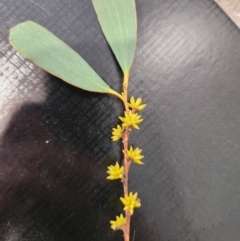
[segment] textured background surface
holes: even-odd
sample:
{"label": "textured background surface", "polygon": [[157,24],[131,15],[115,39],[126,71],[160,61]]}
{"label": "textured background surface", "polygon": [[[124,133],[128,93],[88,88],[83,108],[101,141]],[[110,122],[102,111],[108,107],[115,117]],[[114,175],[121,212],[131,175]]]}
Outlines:
{"label": "textured background surface", "polygon": [[[216,4],[209,0],[147,0],[137,0],[138,30],[138,48],[131,76],[131,94],[142,97],[149,107],[142,113],[145,121],[141,126],[141,132],[133,132],[131,142],[144,149],[145,161],[144,168],[134,166],[131,170],[131,189],[139,192],[143,207],[137,211],[133,218],[132,233],[134,241],[240,241],[240,59],[239,30]],[[117,123],[116,116],[122,113],[122,106],[114,97],[88,93],[70,86],[41,70],[23,58],[8,45],[8,30],[18,23],[29,19],[38,22],[53,32],[83,56],[89,63],[113,88],[120,90],[121,72],[101,32],[90,0],[72,1],[0,0],[0,204],[0,241],[76,241],[122,240],[121,233],[111,232],[108,221],[121,211],[118,199],[122,192],[120,184],[106,181],[106,166],[120,158],[119,146],[110,142],[111,127]]]}

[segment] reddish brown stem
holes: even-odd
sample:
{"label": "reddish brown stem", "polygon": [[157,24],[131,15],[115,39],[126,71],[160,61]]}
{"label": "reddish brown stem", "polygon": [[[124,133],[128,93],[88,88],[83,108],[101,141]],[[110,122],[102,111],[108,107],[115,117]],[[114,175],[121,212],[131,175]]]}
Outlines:
{"label": "reddish brown stem", "polygon": [[[123,145],[124,151],[123,149],[124,157],[124,176],[123,183],[124,197],[127,196],[128,196],[128,184],[129,170],[131,162],[130,162],[127,154],[128,148],[129,136],[130,132],[130,128],[128,127],[126,127],[126,128],[123,135]],[[129,112],[128,101],[128,88],[129,72],[125,72],[124,74],[123,89],[123,100],[125,108],[125,111]],[[123,229],[124,235],[124,241],[130,241],[130,228],[131,214],[127,211],[125,211],[125,215],[126,221],[125,228]]]}
{"label": "reddish brown stem", "polygon": [[[124,176],[123,185],[124,193],[124,197],[128,195],[128,180],[130,164],[127,154],[128,149],[129,135],[130,131],[128,126],[125,130],[123,139],[124,153]],[[126,225],[125,224],[124,235],[124,241],[129,241],[130,233],[130,224],[131,216],[129,212],[125,211]]]}

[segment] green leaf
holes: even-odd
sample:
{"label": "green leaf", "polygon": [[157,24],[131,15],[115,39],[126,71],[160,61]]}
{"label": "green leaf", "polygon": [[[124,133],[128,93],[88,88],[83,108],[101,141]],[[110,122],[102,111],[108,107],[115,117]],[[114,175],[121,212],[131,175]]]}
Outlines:
{"label": "green leaf", "polygon": [[46,71],[53,75],[58,77],[63,80],[72,85],[89,91],[104,93],[112,93],[113,91],[99,76],[88,64],[85,60],[66,44],[46,29],[43,27],[31,21],[27,21],[16,26],[11,29],[9,40],[11,45],[24,56]]}
{"label": "green leaf", "polygon": [[103,32],[124,73],[129,72],[134,58],[136,46],[137,32],[137,26],[136,13],[135,0],[92,0],[100,24]]}

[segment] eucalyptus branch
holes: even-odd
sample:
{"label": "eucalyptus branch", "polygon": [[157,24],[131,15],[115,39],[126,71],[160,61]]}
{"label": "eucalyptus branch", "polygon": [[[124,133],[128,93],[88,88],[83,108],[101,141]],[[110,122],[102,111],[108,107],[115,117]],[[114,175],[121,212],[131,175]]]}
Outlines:
{"label": "eucalyptus branch", "polygon": [[138,198],[138,193],[129,192],[128,179],[129,181],[129,170],[132,163],[143,165],[142,160],[144,156],[141,155],[142,150],[129,145],[129,136],[132,129],[139,129],[138,125],[143,121],[138,112],[144,109],[146,105],[142,103],[142,98],[135,99],[134,97],[128,98],[128,90],[130,69],[133,62],[136,48],[137,32],[137,24],[135,0],[92,0],[93,5],[97,15],[99,23],[106,38],[123,72],[123,89],[121,94],[114,90],[95,72],[85,60],[66,44],[53,34],[46,29],[35,22],[29,21],[19,24],[10,30],[9,43],[24,56],[46,71],[72,85],[87,91],[116,95],[124,104],[125,109],[124,116],[120,117],[121,125],[117,125],[117,127],[112,129],[112,141],[122,140],[124,157],[123,166],[120,166],[118,162],[114,165],[110,165],[107,171],[108,175],[107,179],[111,180],[120,179],[123,184],[123,195],[120,200],[124,206],[125,215],[116,216],[116,220],[109,221],[113,230],[122,230],[124,234],[124,241],[130,241],[130,221],[135,209],[141,206],[140,201]]}

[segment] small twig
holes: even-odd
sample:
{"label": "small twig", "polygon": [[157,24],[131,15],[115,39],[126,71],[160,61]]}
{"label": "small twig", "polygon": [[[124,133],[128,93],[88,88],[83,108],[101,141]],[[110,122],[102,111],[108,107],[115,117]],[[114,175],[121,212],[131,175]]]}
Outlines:
{"label": "small twig", "polygon": [[133,236],[132,241],[134,241],[135,237],[135,230],[134,228],[134,232]]}

